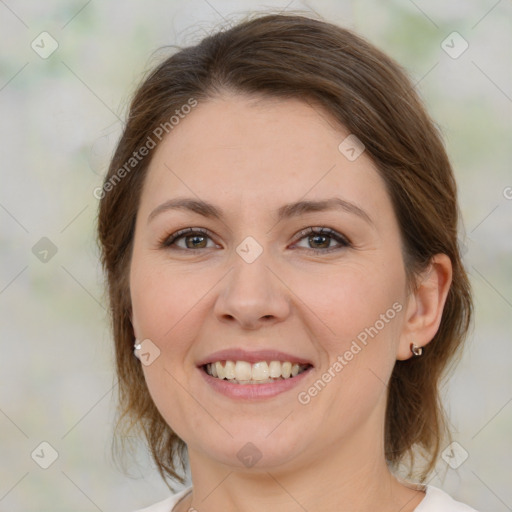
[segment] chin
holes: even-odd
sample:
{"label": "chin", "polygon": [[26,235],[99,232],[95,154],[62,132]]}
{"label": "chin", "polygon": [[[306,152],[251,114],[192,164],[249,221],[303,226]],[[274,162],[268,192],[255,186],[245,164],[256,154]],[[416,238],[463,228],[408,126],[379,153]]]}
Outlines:
{"label": "chin", "polygon": [[[200,445],[196,445],[202,453],[206,455],[212,460],[237,470],[246,469],[251,471],[268,470],[286,466],[299,457],[309,443],[299,433],[294,431],[290,432],[289,426],[283,429],[282,435],[277,435],[276,431],[272,432],[280,422],[274,421],[270,429],[267,421],[263,426],[259,421],[256,426],[253,421],[253,425],[249,428],[244,421],[238,425],[235,433],[234,429],[230,431],[233,437],[223,433],[218,435],[201,437]],[[206,438],[210,441],[207,445],[203,444]]]}

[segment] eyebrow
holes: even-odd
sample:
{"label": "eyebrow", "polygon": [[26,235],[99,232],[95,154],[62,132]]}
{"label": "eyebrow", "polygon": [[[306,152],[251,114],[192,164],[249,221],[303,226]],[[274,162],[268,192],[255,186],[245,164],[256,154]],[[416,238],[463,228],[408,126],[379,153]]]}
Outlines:
{"label": "eyebrow", "polygon": [[[294,217],[313,212],[332,210],[338,209],[357,216],[373,226],[374,224],[369,215],[361,208],[355,204],[346,200],[336,197],[320,200],[298,201],[281,206],[277,211],[278,222]],[[212,218],[222,220],[225,216],[223,210],[206,201],[200,200],[193,198],[177,198],[166,201],[158,206],[149,214],[147,222],[151,221],[158,215],[164,212],[172,210],[187,210],[198,214],[208,218]]]}

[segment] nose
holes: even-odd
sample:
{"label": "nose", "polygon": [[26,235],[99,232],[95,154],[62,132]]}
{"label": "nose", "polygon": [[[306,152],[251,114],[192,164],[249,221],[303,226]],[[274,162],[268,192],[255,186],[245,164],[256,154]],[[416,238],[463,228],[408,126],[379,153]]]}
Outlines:
{"label": "nose", "polygon": [[245,261],[237,255],[234,262],[234,267],[220,283],[221,288],[214,307],[214,313],[221,322],[236,323],[244,329],[254,330],[275,323],[280,323],[290,315],[290,298],[288,289],[276,271],[270,268],[264,251],[252,264]]}

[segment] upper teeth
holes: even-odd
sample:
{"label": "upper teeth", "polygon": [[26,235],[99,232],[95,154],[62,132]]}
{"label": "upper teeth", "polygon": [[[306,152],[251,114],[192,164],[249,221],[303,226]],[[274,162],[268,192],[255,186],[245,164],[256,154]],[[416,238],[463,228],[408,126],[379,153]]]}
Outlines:
{"label": "upper teeth", "polygon": [[248,382],[250,381],[267,382],[273,379],[294,377],[306,369],[308,365],[301,365],[296,363],[276,361],[267,362],[263,361],[252,364],[246,361],[227,361],[223,362],[219,361],[212,363],[206,364],[206,372],[215,378]]}

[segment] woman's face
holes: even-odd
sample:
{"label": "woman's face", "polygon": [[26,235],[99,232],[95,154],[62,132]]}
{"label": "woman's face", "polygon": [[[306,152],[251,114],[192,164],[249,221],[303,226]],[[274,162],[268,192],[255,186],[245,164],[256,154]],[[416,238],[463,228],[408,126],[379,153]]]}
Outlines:
{"label": "woman's face", "polygon": [[[359,457],[361,449],[373,449],[382,439],[387,383],[396,360],[410,340],[405,340],[404,319],[407,308],[406,284],[399,229],[385,185],[366,153],[359,147],[319,109],[299,100],[263,100],[241,95],[228,95],[198,105],[176,125],[155,151],[143,189],[136,225],[130,280],[134,333],[142,343],[141,360],[150,395],[167,423],[187,444],[191,460],[215,461],[231,466],[288,467],[320,460],[337,447]],[[218,378],[223,370],[230,377],[253,382],[244,384]],[[270,375],[281,376],[261,384]],[[171,207],[179,199],[182,207]],[[171,236],[185,229],[175,240]]]}

